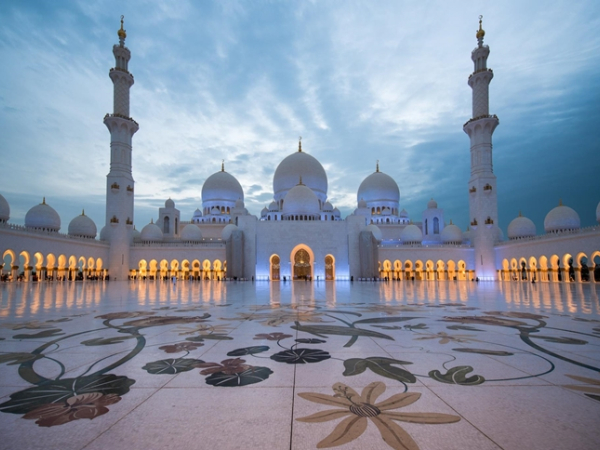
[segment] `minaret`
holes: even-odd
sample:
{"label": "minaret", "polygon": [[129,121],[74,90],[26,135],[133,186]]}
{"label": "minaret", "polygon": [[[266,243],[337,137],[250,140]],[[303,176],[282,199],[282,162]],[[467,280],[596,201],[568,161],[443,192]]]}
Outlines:
{"label": "minaret", "polygon": [[114,85],[114,100],[113,113],[105,115],[104,122],[111,135],[111,147],[110,170],[107,176],[106,213],[106,226],[110,247],[108,267],[110,279],[126,280],[129,273],[129,255],[132,238],[134,206],[134,181],[132,175],[132,137],[138,129],[138,125],[130,116],[129,107],[130,87],[134,84],[134,79],[127,66],[131,56],[129,49],[125,45],[126,33],[123,27],[123,16],[121,16],[121,27],[118,31],[119,44],[113,46],[113,52],[115,59],[115,67],[110,69],[109,75]]}
{"label": "minaret", "polygon": [[470,139],[471,167],[471,176],[469,182],[469,204],[472,241],[475,251],[475,272],[477,277],[482,280],[493,280],[497,279],[494,245],[498,217],[496,183],[496,177],[493,172],[492,153],[492,135],[499,122],[497,115],[489,115],[489,84],[493,77],[493,71],[487,68],[487,61],[490,51],[488,46],[482,44],[485,33],[482,27],[482,16],[480,16],[479,29],[476,34],[478,45],[472,52],[471,57],[474,63],[474,72],[469,76],[468,83],[472,90],[473,107],[472,118],[462,127]]}

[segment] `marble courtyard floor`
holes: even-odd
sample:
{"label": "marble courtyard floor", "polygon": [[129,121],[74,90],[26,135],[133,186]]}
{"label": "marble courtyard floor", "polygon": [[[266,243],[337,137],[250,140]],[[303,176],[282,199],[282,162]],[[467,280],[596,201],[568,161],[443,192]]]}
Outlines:
{"label": "marble courtyard floor", "polygon": [[310,449],[337,446],[344,449],[600,449],[600,284],[431,282],[332,283],[204,282],[85,282],[69,283],[0,283],[0,449]]}

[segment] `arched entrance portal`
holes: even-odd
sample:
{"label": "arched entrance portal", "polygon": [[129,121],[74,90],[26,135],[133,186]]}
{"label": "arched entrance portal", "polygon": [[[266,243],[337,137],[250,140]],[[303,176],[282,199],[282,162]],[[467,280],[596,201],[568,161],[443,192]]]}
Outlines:
{"label": "arched entrance portal", "polygon": [[335,278],[335,264],[334,259],[332,255],[327,255],[325,258],[325,276],[326,280],[334,280]]}
{"label": "arched entrance portal", "polygon": [[294,270],[293,277],[294,279],[303,280],[310,279],[311,275],[311,258],[309,254],[305,249],[301,248],[295,253],[294,258]]}
{"label": "arched entrance portal", "polygon": [[270,260],[271,278],[271,280],[279,280],[280,278],[280,259],[278,255],[273,255]]}

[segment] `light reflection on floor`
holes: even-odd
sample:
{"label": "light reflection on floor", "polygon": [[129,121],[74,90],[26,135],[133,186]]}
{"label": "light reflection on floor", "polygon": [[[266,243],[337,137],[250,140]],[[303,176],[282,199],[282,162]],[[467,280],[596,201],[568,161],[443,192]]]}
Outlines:
{"label": "light reflection on floor", "polygon": [[[579,449],[600,448],[600,284],[581,283],[403,282],[252,283],[135,281],[125,282],[2,283],[0,292],[0,449],[29,448],[93,449],[98,448],[132,449],[171,448],[234,448],[313,448],[342,443],[341,448],[402,448],[430,448]],[[344,412],[317,414],[341,407]],[[366,392],[378,392],[367,401]]]}

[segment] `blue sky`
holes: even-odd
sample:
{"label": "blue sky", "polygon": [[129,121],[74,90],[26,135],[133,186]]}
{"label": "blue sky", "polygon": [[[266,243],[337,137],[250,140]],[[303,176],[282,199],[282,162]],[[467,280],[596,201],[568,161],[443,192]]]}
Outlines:
{"label": "blue sky", "polygon": [[498,178],[500,225],[506,233],[507,224],[522,211],[543,232],[544,215],[561,201],[579,212],[583,226],[593,225],[600,196],[600,33],[600,3],[593,1],[524,2],[520,1],[174,1],[4,1],[0,3],[0,192],[11,204],[11,222],[22,223],[27,210],[45,198],[61,215],[63,232],[83,207],[100,229],[104,223],[105,177],[109,169],[109,134],[101,120],[112,108],[112,83],[109,78],[120,15],[124,13],[135,83],[131,91],[131,115],[141,126],[133,141],[133,172],[136,183],[135,223],[139,229],[158,215],[157,209],[171,196],[186,221],[200,204],[203,180],[220,169],[221,160],[244,187],[247,208],[256,215],[272,198],[272,176],[279,162],[297,149],[298,135],[303,137],[303,149],[320,160],[328,174],[330,201],[347,216],[356,206],[356,193],[362,180],[374,171],[376,163],[400,185],[401,204],[416,221],[432,196],[450,219],[464,230],[468,223],[469,141],[461,126],[471,117],[471,91],[466,81],[473,68],[469,53],[475,47],[479,13],[484,15],[485,42],[492,49],[488,62],[495,75],[490,87],[490,112],[498,115],[501,122],[494,135],[494,170]]}

